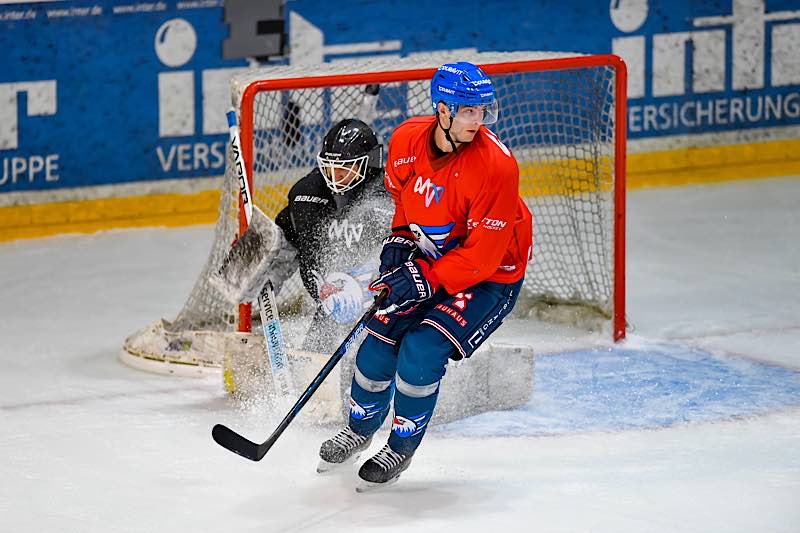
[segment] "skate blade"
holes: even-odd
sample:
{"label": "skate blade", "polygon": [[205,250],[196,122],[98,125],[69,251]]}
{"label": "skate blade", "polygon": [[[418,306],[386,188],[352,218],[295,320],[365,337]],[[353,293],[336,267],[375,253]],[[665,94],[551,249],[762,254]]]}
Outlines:
{"label": "skate blade", "polygon": [[383,483],[378,483],[367,481],[362,479],[356,487],[356,492],[361,493],[372,492],[380,490],[392,485],[396,483],[399,479],[400,475],[399,474]]}
{"label": "skate blade", "polygon": [[320,459],[316,469],[317,474],[327,474],[341,469],[346,466],[355,464],[361,456],[361,452],[355,454],[346,460],[341,463],[330,463],[322,459]]}

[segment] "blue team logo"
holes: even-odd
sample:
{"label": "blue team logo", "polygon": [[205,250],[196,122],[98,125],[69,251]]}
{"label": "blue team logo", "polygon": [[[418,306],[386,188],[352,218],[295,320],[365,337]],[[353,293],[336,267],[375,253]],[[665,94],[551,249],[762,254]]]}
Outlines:
{"label": "blue team logo", "polygon": [[452,222],[448,224],[439,226],[427,226],[410,223],[409,226],[415,237],[418,247],[429,257],[436,259],[440,258],[446,252],[454,248],[459,244],[460,239],[450,238],[451,229],[456,225]]}
{"label": "blue team logo", "polygon": [[365,420],[373,417],[380,413],[381,409],[377,403],[361,405],[355,402],[351,397],[349,401],[350,409],[350,416],[357,420]]}
{"label": "blue team logo", "polygon": [[416,435],[423,431],[427,424],[430,411],[426,411],[420,415],[410,418],[396,415],[393,420],[392,431],[397,435],[404,438]]}

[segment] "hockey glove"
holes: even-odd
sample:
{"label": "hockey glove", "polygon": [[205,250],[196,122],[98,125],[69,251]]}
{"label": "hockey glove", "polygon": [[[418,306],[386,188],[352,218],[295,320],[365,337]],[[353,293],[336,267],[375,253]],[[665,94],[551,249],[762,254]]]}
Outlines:
{"label": "hockey glove", "polygon": [[281,285],[296,269],[296,250],[286,239],[281,228],[258,208],[254,207],[251,222],[242,236],[236,241],[223,259],[221,265],[210,274],[209,282],[227,301],[234,304],[246,301],[255,300],[268,279],[272,279],[276,294]]}
{"label": "hockey glove", "polygon": [[400,266],[385,272],[369,285],[371,291],[388,290],[388,294],[383,303],[382,309],[377,314],[388,314],[396,312],[401,312],[429,299],[434,295],[439,286],[438,278],[432,271],[429,263],[423,259],[412,261],[407,261]]}
{"label": "hockey glove", "polygon": [[412,234],[407,227],[400,227],[394,229],[391,235],[384,239],[383,246],[380,256],[380,263],[379,270],[380,274],[397,267],[412,259],[417,247]]}

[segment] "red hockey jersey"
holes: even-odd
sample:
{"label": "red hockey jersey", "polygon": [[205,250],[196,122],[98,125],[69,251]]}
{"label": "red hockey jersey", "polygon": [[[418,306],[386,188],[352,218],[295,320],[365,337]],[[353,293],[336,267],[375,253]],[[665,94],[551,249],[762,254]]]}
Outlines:
{"label": "red hockey jersey", "polygon": [[389,145],[385,184],[394,199],[395,211],[392,227],[409,225],[421,250],[434,261],[432,270],[448,294],[455,294],[483,281],[513,283],[522,278],[532,254],[532,216],[519,195],[519,168],[511,151],[489,130],[482,126],[471,143],[461,146],[457,152],[438,157],[434,155],[433,132],[436,125],[436,116],[411,118],[403,123],[393,132]]}

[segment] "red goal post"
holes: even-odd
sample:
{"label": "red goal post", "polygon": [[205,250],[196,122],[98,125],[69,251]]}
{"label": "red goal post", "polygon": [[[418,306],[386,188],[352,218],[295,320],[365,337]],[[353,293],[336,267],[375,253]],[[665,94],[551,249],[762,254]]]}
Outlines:
{"label": "red goal post", "polygon": [[[610,225],[610,231],[598,231],[612,258],[610,262],[598,261],[603,272],[581,273],[576,277],[609,279],[607,302],[593,296],[585,299],[611,318],[613,340],[618,341],[625,337],[625,197],[626,139],[626,69],[622,60],[616,55],[593,55],[520,59],[526,52],[508,54],[480,55],[466,59],[476,63],[499,85],[513,87],[513,83],[503,84],[502,80],[520,77],[519,86],[534,98],[528,102],[516,101],[512,111],[503,101],[523,96],[498,94],[501,119],[493,128],[516,154],[522,148],[532,154],[541,153],[545,162],[520,158],[521,185],[527,203],[535,203],[534,198],[560,195],[589,205],[593,195],[610,194],[611,208],[607,214],[591,205],[586,211],[596,213],[597,220],[574,221],[553,209],[534,209],[534,239],[543,239],[543,234],[536,224],[544,224],[550,212],[565,225],[581,226],[580,232],[590,233],[592,224]],[[410,62],[402,60],[388,61],[384,64],[356,64],[349,73],[347,66],[307,66],[307,75],[296,75],[299,70],[286,67],[287,74],[247,82],[241,92],[239,108],[243,154],[252,191],[265,188],[253,178],[261,172],[254,163],[259,127],[259,98],[266,94],[298,94],[375,84],[393,86],[428,82],[436,69],[435,65],[457,59],[451,58],[439,62],[428,60],[424,68],[398,68]],[[548,81],[534,82],[521,79],[537,73],[564,73],[549,80],[562,90],[563,101],[547,101],[549,108],[539,112],[537,116],[555,117],[552,123],[553,133],[542,136],[558,149],[549,154],[546,146],[523,146],[503,133],[503,113],[523,113],[537,105],[535,98],[539,82],[544,87]],[[541,255],[575,248],[575,257],[588,261],[590,253],[602,254],[596,242],[588,245],[572,243],[575,238],[565,237],[563,247],[548,244],[545,252],[534,247],[534,259],[526,277],[526,289],[529,276],[542,276],[536,269],[537,261],[550,262],[550,257]],[[577,288],[567,286],[564,298],[555,291],[543,291],[542,299],[579,305],[585,297]],[[558,110],[574,107],[591,95],[611,99],[590,104],[591,111],[570,111],[574,123],[559,123]],[[588,135],[584,139],[579,132],[565,133],[561,129],[580,128],[582,123],[606,136],[594,146],[585,146],[592,141]],[[604,72],[585,85],[575,84],[575,93],[570,93],[569,73]],[[252,311],[248,303],[239,307],[239,331],[250,331]],[[567,185],[556,182],[536,185],[537,178],[554,179],[556,167],[564,169],[560,176]],[[524,121],[512,115],[509,128],[521,122],[535,131],[535,120]],[[246,222],[240,205],[239,234],[246,230]],[[604,118],[609,124],[594,124],[589,121],[590,116]],[[319,127],[317,144],[327,128]],[[610,172],[610,181],[598,175],[603,172]],[[610,149],[598,148],[610,143]],[[564,272],[576,271],[568,266]],[[554,229],[553,235],[564,233]],[[579,145],[581,149],[567,149]],[[608,85],[607,95],[602,91]]]}

